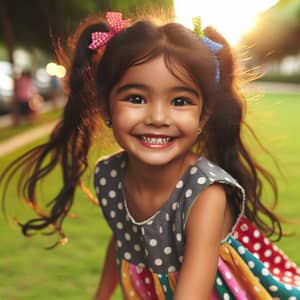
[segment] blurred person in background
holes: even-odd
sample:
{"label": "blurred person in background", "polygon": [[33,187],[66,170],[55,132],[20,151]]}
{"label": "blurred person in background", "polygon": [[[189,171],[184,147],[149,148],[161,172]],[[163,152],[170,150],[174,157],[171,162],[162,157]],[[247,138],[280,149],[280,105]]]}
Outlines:
{"label": "blurred person in background", "polygon": [[17,106],[17,123],[29,122],[33,121],[40,107],[39,97],[37,97],[37,91],[33,83],[32,78],[32,73],[28,70],[24,70],[21,74],[15,81],[15,99]]}

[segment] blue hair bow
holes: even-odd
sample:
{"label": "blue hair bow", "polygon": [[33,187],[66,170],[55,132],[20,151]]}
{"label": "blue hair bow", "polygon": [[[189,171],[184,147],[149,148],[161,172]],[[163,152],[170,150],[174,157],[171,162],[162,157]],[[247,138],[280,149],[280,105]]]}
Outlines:
{"label": "blue hair bow", "polygon": [[215,79],[218,84],[220,80],[220,64],[218,60],[216,55],[223,47],[223,45],[219,43],[213,41],[207,37],[205,35],[202,29],[201,28],[201,19],[198,15],[198,17],[194,17],[192,20],[194,27],[194,31],[202,40],[206,45],[211,53],[212,53],[216,66],[216,70]]}

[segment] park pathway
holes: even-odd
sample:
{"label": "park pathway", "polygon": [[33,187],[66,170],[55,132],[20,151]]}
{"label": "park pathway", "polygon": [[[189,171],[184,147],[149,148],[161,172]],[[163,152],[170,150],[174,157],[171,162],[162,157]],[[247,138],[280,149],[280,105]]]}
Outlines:
{"label": "park pathway", "polygon": [[53,121],[51,122],[32,129],[24,133],[18,134],[13,137],[8,139],[0,144],[0,157],[4,156],[9,153],[14,151],[20,147],[21,147],[38,139],[50,133],[50,131],[54,128],[57,123],[57,121]]}

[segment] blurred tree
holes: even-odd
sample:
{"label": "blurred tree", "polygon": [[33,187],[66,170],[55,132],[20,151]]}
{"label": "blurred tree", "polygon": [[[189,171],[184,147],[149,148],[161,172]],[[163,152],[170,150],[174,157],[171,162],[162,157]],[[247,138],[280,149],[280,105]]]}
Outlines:
{"label": "blurred tree", "polygon": [[14,69],[15,62],[13,53],[17,47],[22,47],[32,52],[35,49],[39,49],[49,54],[53,54],[53,47],[52,42],[58,37],[64,40],[67,34],[73,31],[81,19],[89,14],[94,14],[101,11],[104,12],[109,10],[121,11],[128,17],[134,16],[145,7],[154,7],[166,11],[171,7],[172,12],[173,0],[113,0],[71,0],[11,0],[0,0],[0,40],[7,52],[7,56]]}
{"label": "blurred tree", "polygon": [[293,54],[300,51],[300,0],[282,0],[268,10],[260,14],[254,28],[243,36],[243,41],[250,47],[251,55],[255,57],[260,62],[268,60],[278,60],[289,54]]}

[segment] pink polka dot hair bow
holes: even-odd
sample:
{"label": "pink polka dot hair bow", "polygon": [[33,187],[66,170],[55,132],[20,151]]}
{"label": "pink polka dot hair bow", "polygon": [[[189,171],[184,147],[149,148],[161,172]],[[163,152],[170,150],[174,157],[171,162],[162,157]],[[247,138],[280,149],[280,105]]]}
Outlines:
{"label": "pink polka dot hair bow", "polygon": [[114,12],[107,12],[106,14],[106,18],[109,25],[110,31],[108,32],[93,32],[92,35],[92,41],[90,45],[87,47],[90,49],[95,50],[107,44],[108,41],[116,34],[121,31],[126,27],[129,22],[128,18],[127,20],[122,20],[122,13]]}

